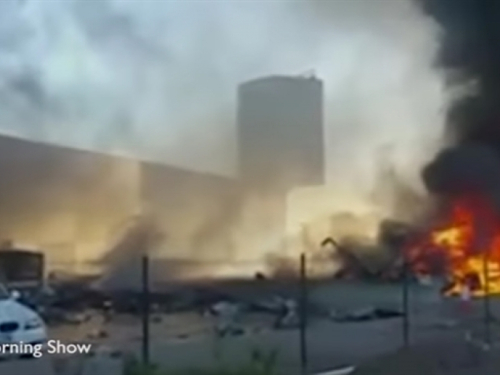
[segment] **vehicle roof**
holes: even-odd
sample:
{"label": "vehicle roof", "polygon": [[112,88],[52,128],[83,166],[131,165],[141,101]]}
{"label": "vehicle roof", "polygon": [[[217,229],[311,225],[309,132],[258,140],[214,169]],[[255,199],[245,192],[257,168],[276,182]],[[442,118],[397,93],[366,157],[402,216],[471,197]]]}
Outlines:
{"label": "vehicle roof", "polygon": [[42,256],[44,255],[41,251],[37,250],[20,248],[9,248],[7,249],[3,248],[5,249],[0,249],[0,256],[3,254],[18,254]]}

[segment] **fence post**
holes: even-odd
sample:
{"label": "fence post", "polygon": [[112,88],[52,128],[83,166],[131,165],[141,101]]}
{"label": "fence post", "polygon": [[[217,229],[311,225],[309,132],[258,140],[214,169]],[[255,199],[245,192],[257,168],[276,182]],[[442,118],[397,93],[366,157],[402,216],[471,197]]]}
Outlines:
{"label": "fence post", "polygon": [[301,375],[306,375],[307,373],[308,358],[307,357],[307,339],[306,335],[307,325],[307,283],[306,262],[306,258],[304,252],[300,257],[300,331],[300,349],[301,371]]}
{"label": "fence post", "polygon": [[483,267],[484,289],[485,294],[484,297],[484,341],[487,346],[491,345],[491,330],[490,328],[491,318],[490,289],[489,280],[489,263],[488,265],[489,257],[489,253],[487,250],[483,256]]}
{"label": "fence post", "polygon": [[149,279],[149,258],[146,254],[142,259],[142,361],[144,365],[148,366],[150,362],[150,350],[149,352],[150,336],[149,326],[150,320],[150,312]]}
{"label": "fence post", "polygon": [[403,283],[402,296],[403,302],[403,325],[402,329],[403,333],[403,344],[406,349],[409,345],[410,323],[409,294],[410,281],[409,274],[409,265],[405,255],[403,262]]}

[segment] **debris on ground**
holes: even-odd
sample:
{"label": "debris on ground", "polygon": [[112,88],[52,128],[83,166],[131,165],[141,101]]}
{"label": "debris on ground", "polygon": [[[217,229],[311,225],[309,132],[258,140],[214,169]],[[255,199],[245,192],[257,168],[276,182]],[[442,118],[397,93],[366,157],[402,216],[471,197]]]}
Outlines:
{"label": "debris on ground", "polygon": [[274,325],[274,328],[279,329],[295,329],[299,327],[300,321],[298,311],[298,304],[295,300],[291,299],[285,299],[278,296],[277,303],[280,308],[280,310]]}
{"label": "debris on ground", "polygon": [[207,312],[209,316],[212,316],[215,320],[215,333],[220,337],[239,335],[245,332],[239,324],[239,320],[241,312],[241,307],[237,304],[227,301],[221,301],[209,307]]}
{"label": "debris on ground", "polygon": [[348,236],[336,239],[332,237],[328,237],[321,242],[321,247],[330,249],[331,255],[341,266],[339,270],[335,273],[335,278],[345,279],[399,281],[403,279],[404,274],[403,249],[406,242],[415,232],[416,228],[404,222],[389,220],[383,220],[379,226],[376,240],[360,236]]}
{"label": "debris on ground", "polygon": [[256,272],[254,276],[255,280],[262,281],[268,280],[267,279],[267,278],[265,274],[261,272]]}
{"label": "debris on ground", "polygon": [[[241,293],[240,289],[233,290],[229,285],[202,285],[180,286],[174,289],[170,285],[164,288],[151,290],[149,294],[150,320],[152,324],[161,324],[165,319],[166,314],[187,312],[194,313],[213,319],[214,330],[218,336],[231,336],[245,334],[244,322],[258,316],[265,321],[265,329],[298,329],[299,321],[297,291],[288,285],[267,289],[262,293],[260,289],[252,294],[253,285],[249,293]],[[144,297],[140,289],[102,290],[90,281],[74,280],[59,280],[44,293],[32,294],[31,303],[50,328],[70,325],[78,327],[79,333],[87,339],[100,340],[108,337],[108,324],[127,317],[137,320],[144,312]],[[307,307],[308,316],[320,316],[319,307],[310,302]],[[322,316],[327,318],[328,314],[323,311]]]}
{"label": "debris on ground", "polygon": [[106,338],[108,337],[108,333],[105,329],[101,328],[97,328],[89,332],[88,337],[90,339],[101,339]]}
{"label": "debris on ground", "polygon": [[389,319],[403,317],[405,313],[397,309],[383,308],[370,306],[363,308],[345,313],[334,311],[332,311],[331,316],[332,319],[337,322],[362,322],[376,320]]}

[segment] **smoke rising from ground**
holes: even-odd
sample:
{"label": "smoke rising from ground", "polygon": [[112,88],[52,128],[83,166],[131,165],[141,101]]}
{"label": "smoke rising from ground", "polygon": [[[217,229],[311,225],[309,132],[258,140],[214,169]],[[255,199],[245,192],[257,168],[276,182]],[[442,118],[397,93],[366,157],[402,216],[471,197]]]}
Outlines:
{"label": "smoke rising from ground", "polygon": [[439,66],[446,72],[449,78],[449,86],[457,98],[450,108],[448,115],[448,136],[454,146],[443,151],[424,171],[424,179],[429,189],[435,193],[447,195],[455,193],[480,192],[500,196],[500,182],[498,175],[500,164],[500,133],[498,124],[500,119],[500,79],[498,73],[500,66],[500,8],[496,1],[480,0],[421,0],[425,10],[438,21],[442,28],[441,46],[438,62]]}
{"label": "smoke rising from ground", "polygon": [[[402,190],[423,194],[417,172],[439,146],[443,120],[441,110],[445,102],[441,75],[430,67],[437,48],[435,24],[408,0],[395,1],[349,0],[324,1],[318,0],[257,2],[245,1],[218,1],[200,2],[139,0],[80,0],[26,1],[7,0],[0,2],[0,129],[3,133],[86,149],[134,155],[142,159],[152,159],[182,167],[234,175],[236,158],[235,135],[236,87],[243,81],[270,74],[301,74],[313,68],[325,82],[326,150],[328,183],[352,192],[357,201],[349,207],[379,205],[390,215],[398,215],[400,205],[386,199]],[[216,215],[211,208],[200,208],[199,216],[213,219],[197,225],[186,224],[192,234],[191,245],[198,256],[211,241],[218,247],[217,234],[252,203],[242,201],[241,206],[219,208]],[[391,150],[385,161],[391,168],[394,183],[379,190],[377,199],[372,199],[373,190],[384,180],[377,155],[389,145]],[[264,238],[266,252],[282,239]]]}

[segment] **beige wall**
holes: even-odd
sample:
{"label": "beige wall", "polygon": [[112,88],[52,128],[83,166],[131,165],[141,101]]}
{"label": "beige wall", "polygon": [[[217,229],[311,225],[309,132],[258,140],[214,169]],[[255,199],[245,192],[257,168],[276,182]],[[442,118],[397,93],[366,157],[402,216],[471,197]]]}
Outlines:
{"label": "beige wall", "polygon": [[76,193],[78,197],[76,207],[77,214],[75,240],[78,263],[81,271],[92,269],[92,264],[99,263],[121,232],[124,224],[141,210],[140,191],[141,180],[140,173],[140,162],[115,158],[108,158],[97,162],[94,170],[87,176],[86,183],[79,187]]}
{"label": "beige wall", "polygon": [[133,160],[0,137],[0,239],[11,239],[18,244],[41,248],[46,252],[49,268],[71,272],[92,272],[101,270],[107,259],[116,259],[115,255],[108,254],[112,248],[123,252],[123,246],[114,246],[122,240],[138,212],[152,216],[163,238],[156,246],[154,255],[158,257],[192,259],[194,263],[214,259],[229,259],[235,248],[230,236],[231,226],[235,224],[239,208],[239,197],[237,188],[233,181],[225,178],[182,170],[163,165],[137,162]]}
{"label": "beige wall", "polygon": [[72,271],[83,270],[86,264],[102,257],[115,230],[119,224],[134,214],[139,205],[140,165],[134,161],[33,143],[2,137],[0,141],[0,239],[11,239],[20,245],[26,245],[43,249],[46,253],[49,268]]}

